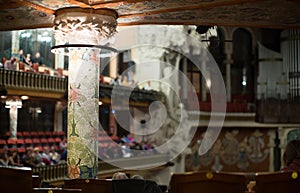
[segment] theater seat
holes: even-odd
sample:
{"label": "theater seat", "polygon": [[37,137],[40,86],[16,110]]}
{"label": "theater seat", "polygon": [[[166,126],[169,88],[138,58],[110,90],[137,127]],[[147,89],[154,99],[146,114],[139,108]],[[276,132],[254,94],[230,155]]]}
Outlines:
{"label": "theater seat", "polygon": [[64,181],[64,186],[65,188],[74,189],[82,189],[82,192],[85,193],[111,193],[111,186],[112,180],[106,179],[69,179]]}
{"label": "theater seat", "polygon": [[0,167],[0,192],[7,193],[20,193],[22,192],[27,193],[31,193],[32,191],[32,172],[31,168],[23,167],[14,167],[8,168],[4,167]]}
{"label": "theater seat", "polygon": [[6,141],[7,140],[1,139],[0,140],[0,148],[5,148],[7,144]]}
{"label": "theater seat", "polygon": [[27,137],[24,141],[26,149],[28,147],[33,147],[33,143],[32,139],[28,138]]}
{"label": "theater seat", "polygon": [[177,173],[172,174],[170,183],[169,192],[172,193],[197,193],[201,192],[218,193],[244,193],[247,189],[247,176],[243,173],[220,172],[204,171],[199,172]]}
{"label": "theater seat", "polygon": [[18,147],[17,150],[18,153],[21,154],[26,152],[26,149],[22,147]]}
{"label": "theater seat", "polygon": [[8,148],[17,148],[17,140],[15,139],[8,139],[7,142]]}
{"label": "theater seat", "polygon": [[31,138],[30,134],[31,133],[27,131],[23,131],[22,134],[22,135],[24,139],[27,138]]}
{"label": "theater seat", "polygon": [[159,187],[155,181],[139,179],[120,179],[116,180],[112,180],[112,193],[162,193],[161,189]]}
{"label": "theater seat", "polygon": [[23,139],[17,139],[17,143],[16,141],[17,145],[17,147],[25,147],[25,143]]}
{"label": "theater seat", "polygon": [[38,134],[39,139],[40,138],[44,138],[45,136],[45,132],[43,131],[39,131],[37,132]]}
{"label": "theater seat", "polygon": [[300,192],[300,173],[296,172],[274,172],[270,173],[257,173],[255,177],[256,186],[254,187],[255,193],[298,193]]}

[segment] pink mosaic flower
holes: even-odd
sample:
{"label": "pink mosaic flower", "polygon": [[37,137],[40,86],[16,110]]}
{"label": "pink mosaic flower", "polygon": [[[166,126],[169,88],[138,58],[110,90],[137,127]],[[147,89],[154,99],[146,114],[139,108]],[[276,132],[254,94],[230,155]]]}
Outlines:
{"label": "pink mosaic flower", "polygon": [[79,89],[75,89],[71,87],[73,86],[70,86],[69,98],[70,102],[74,103],[75,102],[79,101],[81,94]]}

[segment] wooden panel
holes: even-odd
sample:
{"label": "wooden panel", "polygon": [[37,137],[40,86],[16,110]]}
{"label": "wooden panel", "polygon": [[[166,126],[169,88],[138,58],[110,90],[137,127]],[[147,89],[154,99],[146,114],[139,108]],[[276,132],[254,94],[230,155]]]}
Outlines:
{"label": "wooden panel", "polygon": [[110,192],[111,188],[111,180],[101,179],[74,179],[70,180],[65,180],[64,182],[64,186],[65,188],[76,189],[82,189],[82,192],[85,193],[112,193]]}
{"label": "wooden panel", "polygon": [[256,181],[256,185],[254,188],[256,193],[299,193],[300,187],[300,177],[298,173],[296,172],[283,172],[285,173],[279,172],[276,172],[272,173],[260,173],[256,174],[255,181]]}
{"label": "wooden panel", "polygon": [[247,180],[246,176],[242,173],[231,173],[219,172],[219,173],[207,171],[203,171],[201,172],[188,173],[180,174],[174,174],[171,176],[170,187],[170,193],[197,193],[202,192],[217,193],[223,192],[221,193],[244,193],[246,189]]}
{"label": "wooden panel", "polygon": [[73,189],[57,188],[34,188],[32,192],[35,193],[79,193],[83,191],[80,189]]}
{"label": "wooden panel", "polygon": [[32,170],[29,168],[24,167],[8,168],[2,168],[1,166],[0,171],[0,184],[1,192],[6,193],[17,193],[22,192],[27,193],[31,193],[32,189]]}

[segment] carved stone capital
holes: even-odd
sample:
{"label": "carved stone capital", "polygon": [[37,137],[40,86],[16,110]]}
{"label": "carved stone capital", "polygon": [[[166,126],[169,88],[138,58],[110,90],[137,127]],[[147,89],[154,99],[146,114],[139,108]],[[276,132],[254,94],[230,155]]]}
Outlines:
{"label": "carved stone capital", "polygon": [[79,43],[100,45],[104,45],[109,42],[109,39],[113,37],[116,33],[117,21],[117,15],[116,11],[109,9],[102,9],[80,8],[66,8],[57,10],[55,14],[54,27],[54,36],[57,41],[61,44],[69,43],[70,44]]}

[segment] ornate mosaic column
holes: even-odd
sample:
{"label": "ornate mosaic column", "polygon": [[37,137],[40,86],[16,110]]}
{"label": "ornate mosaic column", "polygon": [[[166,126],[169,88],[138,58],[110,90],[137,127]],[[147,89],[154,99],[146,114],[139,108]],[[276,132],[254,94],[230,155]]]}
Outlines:
{"label": "ornate mosaic column", "polygon": [[63,52],[68,52],[69,60],[68,98],[68,130],[67,135],[68,139],[67,158],[69,170],[69,177],[73,179],[76,178],[97,178],[98,174],[98,140],[99,116],[98,112],[99,108],[99,85],[100,45],[105,45],[111,37],[115,34],[117,24],[116,20],[117,16],[116,11],[105,9],[93,10],[95,9],[68,8],[57,11],[54,23],[55,27],[55,39],[65,45],[61,45]]}

